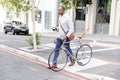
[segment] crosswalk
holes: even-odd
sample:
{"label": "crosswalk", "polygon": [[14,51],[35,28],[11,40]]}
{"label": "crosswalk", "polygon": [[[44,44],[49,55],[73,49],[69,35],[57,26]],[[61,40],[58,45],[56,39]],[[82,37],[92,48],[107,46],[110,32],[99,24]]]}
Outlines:
{"label": "crosswalk", "polygon": [[[93,57],[91,61],[86,65],[85,66],[81,66],[76,63],[73,67],[66,66],[64,69],[65,70],[78,75],[81,75],[88,78],[92,80],[117,80],[117,79],[107,76],[96,74],[94,74],[94,71],[92,75],[91,73],[90,75],[89,70],[92,71],[92,70],[89,69],[94,69],[101,67],[99,66],[103,67],[101,66],[113,65],[113,63],[109,61],[102,59],[98,59],[100,58]],[[93,47],[97,45],[106,47],[103,49],[95,49],[94,48],[93,53],[96,52],[101,52],[106,51],[115,50],[119,49],[119,46],[117,45],[108,44],[98,43],[94,44],[96,43],[91,43],[89,44]],[[51,43],[47,44],[49,43],[45,44],[42,44],[43,46],[50,47],[54,48],[55,44]],[[76,48],[79,48],[75,46],[77,45],[72,44],[71,48],[75,51]],[[60,65],[62,65],[61,63]]]}
{"label": "crosswalk", "polygon": [[[108,51],[115,50],[119,49],[119,45],[115,45],[102,43],[90,43],[89,45],[93,47],[96,46],[101,46],[105,48],[100,49],[102,48],[93,49],[93,56],[91,60],[87,65],[83,66],[78,65],[77,63],[72,67],[67,66],[63,69],[70,72],[74,74],[81,75],[92,80],[118,80],[116,79],[115,79],[109,76],[105,76],[101,74],[102,75],[98,74],[97,74],[93,72],[93,74],[90,73],[90,71],[95,71],[90,69],[95,69],[99,68],[100,70],[100,67],[109,65],[113,65],[113,63],[112,62],[108,60],[102,59],[95,57],[94,58],[94,53],[99,52],[103,52]],[[41,51],[45,50],[52,49],[56,46],[55,45],[54,43],[44,43],[46,44],[41,44],[40,47],[44,49],[39,50]],[[77,45],[73,43],[72,42],[71,47],[74,53],[75,51],[76,53],[76,51],[78,47],[78,45]],[[100,72],[99,70],[98,73]],[[60,65],[62,65],[61,63]],[[47,62],[47,59],[46,60]]]}

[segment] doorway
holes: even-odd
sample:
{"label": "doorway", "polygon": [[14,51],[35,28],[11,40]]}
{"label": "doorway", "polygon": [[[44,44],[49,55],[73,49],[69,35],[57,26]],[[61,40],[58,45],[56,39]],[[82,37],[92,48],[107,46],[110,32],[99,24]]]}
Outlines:
{"label": "doorway", "polygon": [[97,8],[96,12],[97,10],[96,17],[97,15],[96,20],[95,29],[94,33],[97,34],[108,34],[109,30],[110,16],[111,4],[111,0],[97,0]]}

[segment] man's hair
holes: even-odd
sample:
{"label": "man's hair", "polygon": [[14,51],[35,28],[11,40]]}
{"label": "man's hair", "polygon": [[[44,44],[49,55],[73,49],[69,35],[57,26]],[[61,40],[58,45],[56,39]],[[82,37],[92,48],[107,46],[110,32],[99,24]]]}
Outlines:
{"label": "man's hair", "polygon": [[64,6],[59,6],[64,10],[65,12],[65,7]]}

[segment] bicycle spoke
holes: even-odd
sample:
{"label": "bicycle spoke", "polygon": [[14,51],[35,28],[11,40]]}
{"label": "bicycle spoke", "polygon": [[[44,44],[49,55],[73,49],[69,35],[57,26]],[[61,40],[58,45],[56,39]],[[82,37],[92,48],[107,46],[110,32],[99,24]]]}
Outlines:
{"label": "bicycle spoke", "polygon": [[[48,64],[50,68],[54,71],[59,71],[62,70],[66,66],[68,60],[68,57],[66,53],[62,48],[59,49],[60,51],[59,51],[59,55],[57,59],[57,63],[56,66],[57,66],[57,68],[51,68],[53,64],[53,59],[54,59],[55,52],[56,50],[54,50],[50,54],[48,59]],[[58,49],[57,50],[58,50]]]}
{"label": "bicycle spoke", "polygon": [[92,55],[92,50],[90,46],[86,44],[85,44],[81,46],[77,51],[76,55],[77,61],[79,65],[83,66],[87,64],[88,64],[91,59]]}

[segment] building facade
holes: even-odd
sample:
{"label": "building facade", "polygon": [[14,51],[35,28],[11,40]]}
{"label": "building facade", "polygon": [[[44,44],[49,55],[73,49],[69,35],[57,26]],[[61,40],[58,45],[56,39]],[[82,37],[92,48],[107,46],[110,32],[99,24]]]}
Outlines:
{"label": "building facade", "polygon": [[1,15],[0,20],[0,31],[3,31],[4,24],[8,17],[9,17],[9,13],[4,10],[2,6],[0,6],[0,12],[2,12],[2,14],[0,14]]}
{"label": "building facade", "polygon": [[[116,36],[120,36],[120,9],[119,11],[120,5],[120,0],[92,0],[92,4],[90,5],[83,2],[80,3],[80,7],[79,5],[76,9],[76,19],[75,28],[75,32],[80,33],[81,33],[88,27],[89,27],[89,31],[88,34],[103,34]],[[56,27],[58,22],[58,14],[57,10],[60,3],[59,4],[59,0],[41,0],[39,4],[40,5],[37,5],[39,10],[37,15],[36,16],[36,32],[42,32],[42,31],[46,32],[50,31],[49,32],[53,31],[51,29],[52,27]],[[26,22],[28,25],[30,29],[30,34],[32,31],[31,13],[30,11],[28,15],[27,13],[27,16],[25,20],[27,20]]]}
{"label": "building facade", "polygon": [[[85,26],[86,25],[85,27],[89,26],[90,27],[89,34],[96,34],[99,29],[100,33],[109,35],[118,36],[120,35],[120,17],[119,13],[120,15],[120,9],[119,11],[120,5],[120,0],[92,0],[93,3],[91,5],[87,5],[88,9],[88,14],[86,14],[86,22]],[[101,15],[102,17],[99,16],[100,11],[98,12],[99,9],[101,9],[102,15]],[[107,10],[109,11],[106,11],[108,7],[109,8],[111,8]],[[103,13],[102,11],[103,9]]]}
{"label": "building facade", "polygon": [[[50,28],[55,27],[57,26],[58,14],[57,10],[58,8],[59,1],[57,0],[36,0],[36,5],[34,6],[36,6],[38,10],[37,9],[37,14],[35,15],[35,19],[36,21],[35,26],[36,32],[50,32],[53,30]],[[25,22],[28,22],[29,30],[30,28],[30,33],[32,33],[32,25],[31,27],[32,23],[31,16],[31,12],[29,12],[27,16],[28,16],[28,21]]]}

